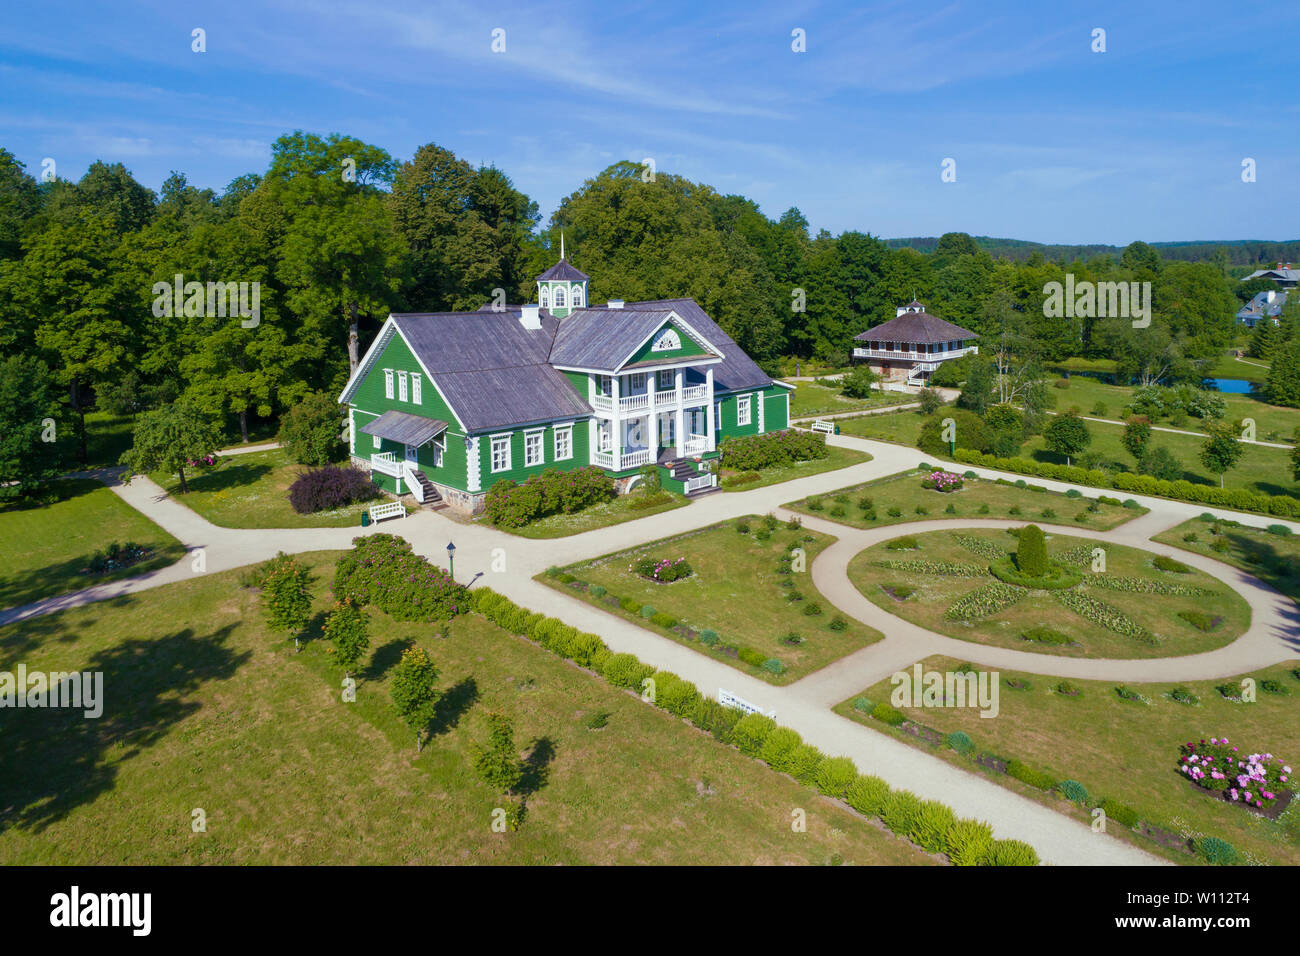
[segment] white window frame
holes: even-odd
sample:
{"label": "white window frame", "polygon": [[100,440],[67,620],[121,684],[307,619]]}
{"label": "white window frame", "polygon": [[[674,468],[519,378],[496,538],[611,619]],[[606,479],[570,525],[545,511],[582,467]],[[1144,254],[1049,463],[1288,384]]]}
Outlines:
{"label": "white window frame", "polygon": [[385,393],[385,397],[390,400],[394,398],[394,370],[390,369],[384,369]]}
{"label": "white window frame", "polygon": [[382,449],[382,438],[378,435],[372,434],[372,445],[374,449]]}
{"label": "white window frame", "polygon": [[[535,467],[545,464],[544,447],[544,429],[532,429],[524,432],[524,441],[525,467]],[[530,452],[534,446],[536,451],[536,460],[532,459]]]}
{"label": "white window frame", "polygon": [[752,396],[749,395],[737,396],[737,427],[749,426],[752,422]]}
{"label": "white window frame", "polygon": [[597,384],[597,390],[599,394],[605,397],[612,397],[613,393],[613,377],[605,374],[599,374]]}
{"label": "white window frame", "polygon": [[645,389],[646,379],[646,373],[633,373],[630,378],[630,388],[633,392]]}
{"label": "white window frame", "polygon": [[715,433],[720,432],[722,427],[722,418],[721,414],[722,406],[722,401],[714,402],[714,423]]}
{"label": "white window frame", "polygon": [[433,439],[431,443],[433,450],[433,467],[441,467],[443,463],[443,456],[446,445],[446,434],[445,433]]}
{"label": "white window frame", "polygon": [[602,420],[599,424],[597,430],[597,435],[598,451],[602,453],[611,453],[613,446],[613,429],[611,424]]}
{"label": "white window frame", "polygon": [[418,373],[412,373],[410,378],[411,382],[411,400],[413,404],[422,405],[422,376]]}
{"label": "white window frame", "polygon": [[539,304],[541,308],[549,309],[550,305],[549,285],[542,284],[539,290]]}
{"label": "white window frame", "polygon": [[553,292],[553,303],[555,308],[568,308],[567,303],[568,299],[564,286],[556,286]]}
{"label": "white window frame", "polygon": [[570,304],[572,308],[580,308],[584,307],[584,297],[583,288],[580,284],[576,284],[570,287]]}
{"label": "white window frame", "polygon": [[[511,470],[512,460],[512,437],[510,433],[490,436],[490,470],[493,474]],[[498,449],[503,442],[504,452],[502,464],[498,467]]]}
{"label": "white window frame", "polygon": [[[670,391],[675,389],[675,370],[669,369],[665,370],[660,370],[656,372],[656,390],[661,391]],[[664,376],[668,376],[668,383],[667,387],[663,387]]]}
{"label": "white window frame", "polygon": [[408,373],[400,369],[397,373],[398,397],[399,402],[409,402],[408,377]]}
{"label": "white window frame", "polygon": [[[573,428],[572,424],[554,426],[554,444],[553,457],[555,461],[569,460],[573,458]],[[562,452],[561,444],[562,438],[564,442],[564,447]]]}

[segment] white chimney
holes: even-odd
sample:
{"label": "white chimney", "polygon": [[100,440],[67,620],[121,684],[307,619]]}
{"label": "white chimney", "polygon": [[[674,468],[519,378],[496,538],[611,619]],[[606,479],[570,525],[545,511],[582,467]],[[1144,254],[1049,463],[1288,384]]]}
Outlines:
{"label": "white chimney", "polygon": [[613,309],[623,309],[625,304],[625,300],[620,299],[608,300],[608,308]]}
{"label": "white chimney", "polygon": [[539,312],[539,305],[532,303],[523,305],[520,320],[523,327],[530,330],[537,330],[541,328]]}
{"label": "white chimney", "polygon": [[901,306],[896,308],[896,317],[904,314],[908,310],[906,306]]}

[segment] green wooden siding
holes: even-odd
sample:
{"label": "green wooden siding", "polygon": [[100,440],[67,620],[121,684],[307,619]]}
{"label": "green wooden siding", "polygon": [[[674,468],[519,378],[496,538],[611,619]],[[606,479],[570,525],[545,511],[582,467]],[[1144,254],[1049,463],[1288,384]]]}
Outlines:
{"label": "green wooden siding", "polygon": [[788,428],[788,401],[787,396],[791,393],[777,385],[763,391],[763,400],[765,408],[765,431],[779,431]]}
{"label": "green wooden siding", "polygon": [[[352,414],[355,425],[355,456],[366,459],[378,451],[391,452],[400,461],[406,457],[403,444],[384,440],[380,448],[373,447],[373,437],[360,431],[360,427],[389,409],[449,422],[449,428],[441,437],[445,444],[441,467],[435,464],[436,451],[430,442],[417,448],[417,465],[431,481],[461,490],[467,490],[466,470],[467,460],[463,430],[453,412],[438,392],[434,383],[428,380],[417,361],[400,336],[394,335],[374,363],[370,371],[358,386],[352,401]],[[399,401],[396,381],[392,400],[385,397],[385,368],[422,375],[421,404]],[[385,476],[376,476],[386,480],[385,489],[391,491],[392,479]]]}
{"label": "green wooden siding", "polygon": [[[525,466],[525,433],[535,431],[534,427],[522,428],[479,435],[480,447],[481,490],[485,492],[503,478],[520,482],[549,469],[570,470],[590,465],[588,418],[574,420],[572,424],[572,458],[555,461],[555,428],[549,425],[542,429],[542,462],[533,466]],[[508,434],[511,448],[511,467],[499,472],[492,472],[491,438],[493,434]]]}
{"label": "green wooden siding", "polygon": [[[686,357],[708,355],[683,329],[670,321],[663,324],[645,344],[634,353],[629,363],[644,361],[663,361]],[[673,350],[652,351],[652,344],[665,327],[672,327],[677,331],[681,344],[681,348]]]}

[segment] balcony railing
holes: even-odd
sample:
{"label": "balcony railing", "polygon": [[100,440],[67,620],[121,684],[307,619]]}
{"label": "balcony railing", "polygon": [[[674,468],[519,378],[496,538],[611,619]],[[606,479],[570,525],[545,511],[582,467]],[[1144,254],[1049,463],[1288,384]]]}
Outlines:
{"label": "balcony railing", "polygon": [[853,348],[853,356],[856,358],[894,360],[903,360],[937,362],[961,357],[965,355],[978,353],[978,346],[970,346],[964,348],[947,350],[936,352],[925,352],[890,350],[878,350],[862,348]]}
{"label": "balcony railing", "polygon": [[370,460],[370,465],[373,470],[395,478],[402,478],[402,465],[393,453],[385,452],[378,452],[371,455]]}
{"label": "balcony railing", "polygon": [[592,463],[596,466],[616,471],[621,471],[650,464],[654,459],[654,453],[649,448],[635,451],[627,452],[620,456],[610,452],[592,452]]}
{"label": "balcony railing", "polygon": [[[620,414],[648,411],[650,405],[648,392],[619,397],[618,406]],[[708,402],[708,385],[694,385],[685,387],[680,391],[682,404]],[[676,389],[654,391],[656,409],[668,410],[677,406],[679,394]],[[593,408],[599,411],[614,411],[613,397],[599,393],[594,396],[592,403]]]}
{"label": "balcony railing", "polygon": [[683,444],[682,449],[682,454],[687,455],[701,454],[710,450],[707,435],[691,434]]}

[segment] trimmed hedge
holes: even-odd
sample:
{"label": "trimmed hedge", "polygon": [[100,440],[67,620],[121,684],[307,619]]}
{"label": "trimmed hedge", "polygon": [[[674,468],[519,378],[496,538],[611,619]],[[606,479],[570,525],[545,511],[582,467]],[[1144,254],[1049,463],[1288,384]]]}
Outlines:
{"label": "trimmed hedge", "polygon": [[[1240,489],[1223,489],[1210,485],[1196,484],[1183,479],[1172,481],[1123,471],[1112,475],[1099,470],[1037,461],[1023,458],[1005,458],[959,448],[953,457],[957,461],[999,470],[1101,488],[1111,488],[1123,491],[1288,518],[1300,518],[1300,499],[1283,495],[1271,495]],[[1102,503],[1114,503],[1114,499],[1101,498]]]}
{"label": "trimmed hedge", "polygon": [[466,587],[457,583],[445,572],[414,553],[408,541],[390,534],[378,533],[353,539],[353,549],[338,558],[332,588],[337,601],[350,600],[359,607],[372,604],[398,621],[445,621],[469,609],[473,601]]}
{"label": "trimmed hedge", "polygon": [[548,469],[519,483],[509,479],[501,479],[493,484],[485,497],[485,518],[497,526],[511,528],[522,527],[539,518],[558,513],[573,513],[614,498],[616,493],[615,481],[597,467],[587,466],[570,470]]}
{"label": "trimmed hedge", "polygon": [[757,472],[767,468],[790,464],[794,462],[824,458],[829,455],[824,434],[791,430],[784,430],[758,435],[729,438],[723,441],[719,447],[722,463],[726,468],[742,472]]}

